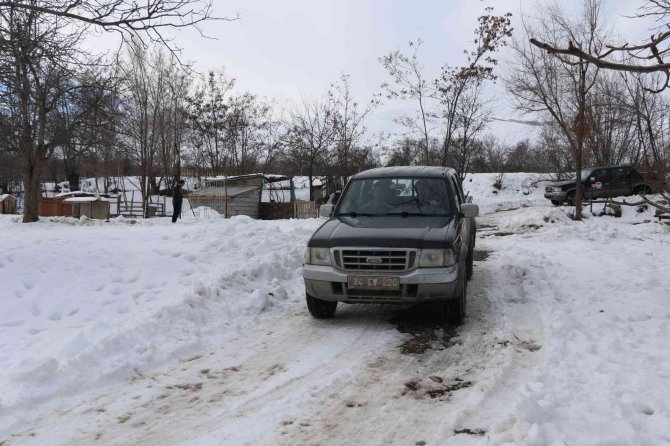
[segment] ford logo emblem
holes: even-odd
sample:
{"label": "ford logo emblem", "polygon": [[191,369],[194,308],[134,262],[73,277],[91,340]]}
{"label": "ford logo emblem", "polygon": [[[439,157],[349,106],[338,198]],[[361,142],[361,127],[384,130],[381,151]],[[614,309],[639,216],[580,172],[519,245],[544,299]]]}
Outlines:
{"label": "ford logo emblem", "polygon": [[380,264],[382,263],[382,259],[378,257],[367,257],[366,259],[366,263],[371,264]]}

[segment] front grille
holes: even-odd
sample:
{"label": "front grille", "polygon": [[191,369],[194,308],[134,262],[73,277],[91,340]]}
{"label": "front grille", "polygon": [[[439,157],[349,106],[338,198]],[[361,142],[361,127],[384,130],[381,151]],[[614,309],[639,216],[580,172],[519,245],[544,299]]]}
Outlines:
{"label": "front grille", "polygon": [[381,272],[386,271],[406,271],[412,268],[416,260],[416,252],[409,250],[368,250],[342,249],[335,252],[336,265],[348,271],[377,271]]}

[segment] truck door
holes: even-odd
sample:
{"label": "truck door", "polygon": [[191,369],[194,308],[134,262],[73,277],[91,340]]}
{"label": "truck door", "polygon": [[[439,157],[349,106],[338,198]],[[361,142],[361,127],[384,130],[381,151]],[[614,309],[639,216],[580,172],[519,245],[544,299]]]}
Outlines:
{"label": "truck door", "polygon": [[595,199],[609,197],[611,193],[611,187],[610,180],[607,169],[596,169],[591,174],[588,179],[585,190],[585,197]]}
{"label": "truck door", "polygon": [[609,169],[609,173],[610,181],[611,191],[609,196],[615,197],[620,196],[630,195],[631,191],[630,167],[617,167],[615,168]]}

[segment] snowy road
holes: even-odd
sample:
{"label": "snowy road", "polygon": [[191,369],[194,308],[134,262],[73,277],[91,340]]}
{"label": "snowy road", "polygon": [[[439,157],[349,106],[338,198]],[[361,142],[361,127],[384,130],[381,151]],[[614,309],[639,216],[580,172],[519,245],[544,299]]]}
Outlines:
{"label": "snowy road", "polygon": [[[468,316],[463,327],[440,326],[428,309],[342,305],[334,319],[320,322],[309,317],[303,302],[299,277],[299,242],[311,232],[312,224],[245,222],[244,227],[224,228],[205,241],[191,234],[195,250],[206,250],[211,260],[198,278],[197,291],[208,299],[187,301],[188,305],[204,305],[210,316],[196,313],[202,331],[182,322],[178,334],[164,332],[163,324],[156,329],[182,359],[162,366],[137,366],[130,379],[85,387],[81,392],[59,392],[31,410],[11,410],[12,428],[0,434],[0,444],[113,444],[192,444],[199,445],[276,444],[531,445],[578,444],[653,445],[670,443],[670,342],[669,277],[665,268],[670,262],[670,232],[630,208],[622,219],[592,217],[583,223],[569,221],[565,210],[520,201],[489,205],[490,213],[479,219],[480,228],[474,277],[468,288]],[[232,229],[239,235],[234,242],[215,242],[221,247],[245,246],[246,252],[218,263],[210,245]],[[213,273],[218,266],[240,261],[246,255],[261,265],[221,276]],[[263,247],[289,247],[292,259],[279,269],[272,266],[281,256],[264,253]],[[195,333],[212,339],[214,329],[223,331],[214,343],[173,340]],[[230,302],[251,297],[254,307],[243,311]],[[133,365],[143,358],[135,349],[127,351]],[[226,286],[244,276],[244,287]],[[185,355],[181,345],[190,346],[197,354]],[[244,243],[260,236],[262,243]],[[160,238],[162,228],[149,231]],[[216,325],[216,316],[227,320]],[[254,291],[254,283],[265,291]]]}
{"label": "snowy road", "polygon": [[235,337],[174,367],[148,373],[138,372],[127,384],[89,392],[66,404],[59,400],[45,405],[50,414],[10,437],[12,444],[89,444],[96,439],[105,444],[321,444],[326,443],[393,444],[475,444],[494,421],[510,427],[523,422],[511,401],[516,388],[524,382],[534,363],[542,356],[535,346],[541,345],[539,321],[506,300],[519,294],[518,286],[497,276],[487,266],[486,240],[482,241],[476,265],[476,279],[470,283],[468,324],[460,328],[443,327],[431,317],[430,310],[387,306],[342,306],[334,320],[318,321],[311,319],[301,302],[265,318],[262,323],[238,330]]}

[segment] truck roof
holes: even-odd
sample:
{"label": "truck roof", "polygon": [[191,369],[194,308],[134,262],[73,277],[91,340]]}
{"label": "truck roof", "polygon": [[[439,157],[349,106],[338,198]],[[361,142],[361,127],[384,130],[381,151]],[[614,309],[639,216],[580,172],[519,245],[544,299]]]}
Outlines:
{"label": "truck roof", "polygon": [[386,167],[370,169],[359,173],[354,176],[353,179],[392,177],[437,177],[446,176],[452,169],[448,167],[430,166],[397,166],[393,167]]}

